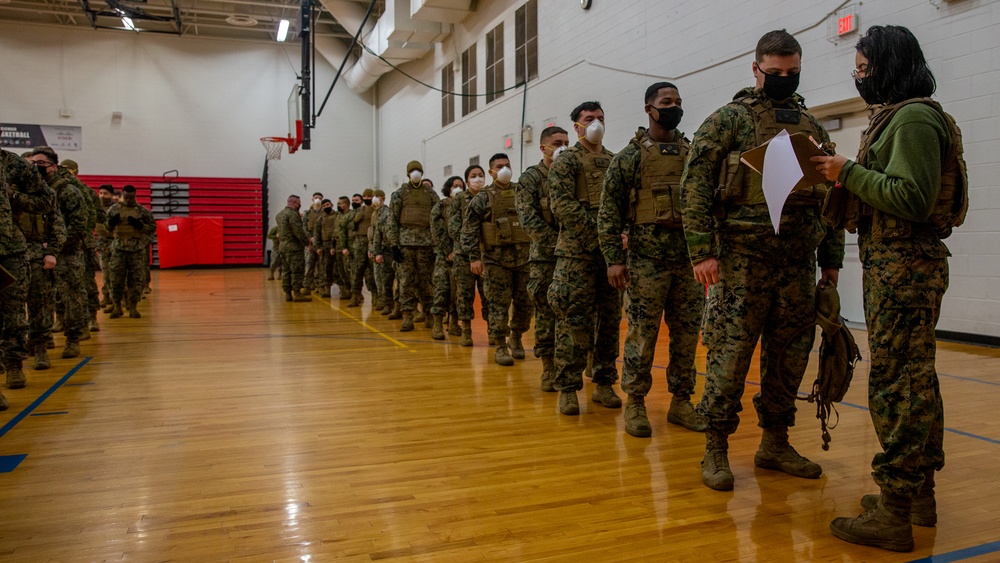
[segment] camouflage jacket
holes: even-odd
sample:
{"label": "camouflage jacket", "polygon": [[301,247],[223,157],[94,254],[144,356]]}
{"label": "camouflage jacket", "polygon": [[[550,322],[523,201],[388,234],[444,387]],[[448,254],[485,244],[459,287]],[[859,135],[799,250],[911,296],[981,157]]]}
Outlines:
{"label": "camouflage jacket", "polygon": [[[642,152],[638,142],[631,142],[614,157],[605,177],[598,214],[598,234],[600,247],[608,264],[626,264],[626,252],[622,247],[621,233],[628,232],[628,251],[646,257],[669,262],[685,262],[689,260],[687,245],[682,227],[672,228],[656,224],[632,224],[628,218],[633,195],[642,185]],[[645,129],[640,128],[638,136],[647,136]],[[683,139],[683,133],[675,131],[676,139]]]}
{"label": "camouflage jacket", "polygon": [[[0,196],[0,256],[6,256],[27,251],[27,259],[34,259],[35,252],[41,252],[43,243],[51,246],[51,252],[58,254],[65,239],[65,227],[59,214],[54,192],[43,180],[34,165],[7,151],[0,150],[0,189],[4,189]],[[16,220],[21,213],[37,215],[51,221],[47,241],[27,241]]]}
{"label": "camouflage jacket", "polygon": [[[119,202],[112,205],[107,212],[108,224],[108,232],[114,237],[112,248],[116,250],[129,251],[135,251],[144,250],[150,243],[150,238],[155,236],[156,228],[155,220],[149,209],[138,203],[130,207],[123,202]],[[122,237],[121,232],[129,216],[134,216],[141,224],[141,228],[131,227],[137,231],[139,236]]]}
{"label": "camouflage jacket", "polygon": [[[470,262],[482,260],[486,263],[498,265],[507,268],[514,268],[526,265],[529,261],[530,249],[530,244],[522,243],[494,247],[490,250],[485,250],[481,244],[482,224],[490,213],[489,191],[500,191],[496,185],[490,185],[485,187],[471,199],[468,205],[462,222],[460,243],[464,255],[467,255]],[[516,190],[516,184],[512,182],[510,187]]]}
{"label": "camouflage jacket", "polygon": [[[580,258],[588,258],[598,247],[597,225],[596,221],[598,206],[587,206],[576,197],[577,175],[583,167],[581,154],[588,150],[578,141],[574,146],[564,151],[553,163],[548,176],[548,181],[552,214],[561,223],[555,251],[556,256]],[[610,159],[615,154],[605,148],[602,153]]]}
{"label": "camouflage jacket", "polygon": [[383,204],[377,209],[373,224],[374,224],[373,234],[371,243],[372,247],[373,256],[383,255],[383,257],[392,260],[386,256],[390,247],[387,243],[386,233],[387,234],[391,217],[391,212],[388,206]]}
{"label": "camouflage jacket", "polygon": [[278,233],[278,227],[274,226],[269,230],[267,234],[267,238],[272,241],[273,249],[276,252],[280,251],[280,239]]}
{"label": "camouflage jacket", "polygon": [[[844,254],[844,232],[826,228],[817,209],[786,206],[781,218],[779,234],[775,235],[766,204],[728,206],[720,213],[716,202],[720,168],[730,152],[751,150],[756,147],[754,118],[742,104],[730,103],[716,111],[707,118],[695,134],[681,181],[684,228],[691,260],[695,264],[725,252],[734,252],[777,263],[797,260],[818,250],[818,264],[824,268],[841,268]],[[815,118],[806,112],[800,96],[794,98],[797,109],[821,132],[822,142],[830,139]],[[760,98],[767,104],[772,104],[762,92],[745,87],[734,96],[734,100],[749,96]]]}
{"label": "camouflage jacket", "polygon": [[[72,254],[84,248],[84,240],[88,233],[88,222],[97,215],[91,207],[89,199],[84,190],[90,189],[79,183],[69,170],[59,167],[56,172],[47,176],[46,180],[55,192],[59,206],[66,228],[67,235],[62,250],[62,254]],[[89,232],[92,233],[97,223],[93,223]]]}
{"label": "camouflage jacket", "polygon": [[544,165],[544,160],[526,169],[518,179],[518,187],[516,193],[516,204],[518,213],[522,226],[532,239],[530,250],[530,262],[555,262],[555,249],[558,236],[558,229],[545,220],[542,210],[541,199],[549,197],[549,186],[547,180],[550,169]]}
{"label": "camouflage jacket", "polygon": [[96,191],[77,179],[80,185],[85,188],[84,194],[88,196],[89,202],[93,211],[93,224],[88,221],[88,233],[84,240],[88,248],[97,248],[97,244],[98,240],[95,231],[97,225],[104,225],[106,222],[106,211]]}
{"label": "camouflage jacket", "polygon": [[432,189],[421,187],[415,187],[409,183],[403,183],[400,188],[392,193],[390,203],[391,219],[387,235],[389,246],[407,246],[412,247],[433,246],[430,226],[423,228],[401,225],[401,218],[403,211],[403,195],[405,190],[429,190],[431,206],[428,210],[428,224],[430,210],[440,199],[439,195]]}
{"label": "camouflage jacket", "polygon": [[302,222],[305,232],[311,236],[314,232],[317,224],[324,216],[322,209],[315,209],[308,207],[302,216]]}
{"label": "camouflage jacket", "polygon": [[340,245],[341,225],[345,214],[333,210],[329,215],[324,214],[315,224],[312,234],[316,246],[324,250],[328,254],[331,249],[338,250],[342,248]]}
{"label": "camouflage jacket", "polygon": [[452,198],[451,197],[438,201],[431,210],[431,232],[436,254],[447,258],[454,250],[454,242],[448,231],[448,212]]}
{"label": "camouflage jacket", "polygon": [[300,215],[295,209],[287,206],[276,215],[276,223],[279,229],[278,234],[281,241],[282,250],[297,250],[302,251],[305,247],[310,245],[309,237],[305,231]]}
{"label": "camouflage jacket", "polygon": [[[55,208],[45,214],[31,214],[30,220],[39,220],[44,226],[45,231],[44,235],[36,240],[26,236],[27,244],[26,259],[30,261],[40,261],[47,255],[58,256],[61,252],[66,239],[66,228],[61,213]],[[15,217],[19,214],[16,210]],[[55,197],[53,192],[52,197]]]}
{"label": "camouflage jacket", "polygon": [[448,211],[448,223],[447,225],[448,233],[453,242],[457,242],[459,244],[454,244],[453,249],[457,255],[468,256],[461,243],[461,239],[465,214],[469,204],[475,194],[467,190],[451,198]]}

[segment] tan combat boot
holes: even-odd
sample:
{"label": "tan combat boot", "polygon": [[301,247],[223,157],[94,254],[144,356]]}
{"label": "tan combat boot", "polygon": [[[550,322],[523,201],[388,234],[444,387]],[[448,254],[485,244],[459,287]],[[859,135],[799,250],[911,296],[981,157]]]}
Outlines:
{"label": "tan combat boot", "polygon": [[455,336],[462,336],[462,329],[456,316],[452,314],[450,317],[450,322],[448,330],[448,334]]}
{"label": "tan combat boot", "polygon": [[375,311],[383,309],[384,305],[383,300],[379,297],[377,296],[373,298],[372,309],[372,311]]}
{"label": "tan combat boot", "polygon": [[294,299],[292,292],[288,291],[290,292],[285,292],[285,301],[288,302],[292,302]]}
{"label": "tan combat boot", "polygon": [[300,295],[309,296],[311,295],[311,292],[309,288],[302,288],[298,291]]}
{"label": "tan combat boot", "polygon": [[114,302],[109,299],[109,300],[107,304],[102,310],[103,313],[109,313],[113,312],[114,308]]}
{"label": "tan combat boot", "polygon": [[11,360],[6,366],[6,386],[10,389],[20,389],[26,387],[26,378],[21,364],[21,360]]}
{"label": "tan combat boot", "polygon": [[124,314],[120,301],[116,301],[113,306],[112,310],[110,312],[110,318],[114,319],[122,317]]}
{"label": "tan combat boot", "polygon": [[53,333],[64,332],[64,323],[62,318],[57,317],[55,321],[52,325],[51,330]]}
{"label": "tan combat boot", "polygon": [[427,316],[422,309],[418,309],[416,313],[413,318],[413,322],[418,323],[424,322],[427,320]]}
{"label": "tan combat boot", "polygon": [[80,353],[80,348],[78,342],[67,342],[61,355],[61,357],[65,359],[74,358],[78,357]]}
{"label": "tan combat boot", "polygon": [[0,411],[4,411],[8,409],[9,407],[9,403],[5,396],[1,393],[0,394]]}
{"label": "tan combat boot", "polygon": [[843,517],[834,519],[829,526],[834,536],[851,543],[877,547],[891,551],[904,552],[912,551],[914,547],[912,528],[909,518],[911,513],[911,501],[907,498],[882,492],[875,507],[854,518]]}
{"label": "tan combat boot", "polygon": [[670,423],[682,426],[694,432],[704,432],[707,425],[705,419],[695,411],[694,407],[689,397],[679,396],[673,396],[671,402],[667,418]]}
{"label": "tan combat boot", "polygon": [[541,375],[541,390],[548,392],[555,392],[554,383],[557,373],[554,365],[553,356],[542,356],[541,358],[543,365],[543,371]]}
{"label": "tan combat boot", "polygon": [[644,396],[629,394],[627,400],[624,413],[625,429],[629,435],[642,438],[651,436],[652,430],[646,412]]}
{"label": "tan combat boot", "polygon": [[[926,471],[924,481],[918,494],[912,499],[911,510],[909,517],[911,524],[926,527],[934,527],[937,521],[936,502],[934,491],[935,484],[934,479],[934,470]],[[865,510],[870,510],[876,507],[880,494],[867,494],[862,497],[861,504]]]}
{"label": "tan combat boot", "polygon": [[356,293],[353,293],[351,298],[347,306],[348,308],[359,307],[363,302],[363,297],[360,292]]}
{"label": "tan combat boot", "polygon": [[706,434],[706,451],[704,459],[701,463],[703,483],[711,489],[722,491],[728,491],[734,489],[734,477],[728,462],[728,439],[726,435],[708,430]]}
{"label": "tan combat boot", "polygon": [[525,359],[525,351],[522,342],[522,337],[521,333],[514,333],[512,332],[509,344],[512,357],[517,360],[521,360]]}
{"label": "tan combat boot", "polygon": [[414,330],[414,320],[412,312],[402,312],[402,323],[400,327],[400,332],[408,332]]}
{"label": "tan combat boot", "polygon": [[341,288],[339,299],[340,301],[352,299],[353,295],[351,291],[349,289],[345,288]]}
{"label": "tan combat boot", "polygon": [[512,357],[508,348],[506,338],[501,337],[494,340],[497,342],[494,354],[495,363],[502,366],[513,366],[515,362],[513,357]]}
{"label": "tan combat boot", "polygon": [[570,416],[579,414],[579,405],[576,391],[564,389],[565,390],[560,390],[559,401],[559,411],[561,414]]}
{"label": "tan combat boot", "polygon": [[273,271],[269,271],[268,277],[265,279],[268,281],[273,281],[275,280],[274,273]]}
{"label": "tan combat boot", "polygon": [[386,301],[383,308],[381,310],[381,316],[387,316],[391,314],[394,308],[394,303],[391,301]]}
{"label": "tan combat boot", "polygon": [[758,450],[754,458],[754,464],[760,468],[781,471],[796,477],[812,479],[818,478],[822,473],[821,467],[817,464],[798,454],[796,450],[789,444],[787,427],[781,426],[777,427],[764,428],[761,442]]}
{"label": "tan combat boot", "polygon": [[402,314],[400,302],[396,301],[393,306],[393,310],[387,317],[387,319],[392,320],[397,320],[402,318]]}
{"label": "tan combat boot", "polygon": [[293,290],[292,292],[293,302],[311,302],[312,300],[311,296],[307,293],[302,293],[301,291],[297,291]]}
{"label": "tan combat boot", "polygon": [[444,340],[445,338],[442,321],[441,315],[434,315],[431,335],[432,339],[439,340]]}
{"label": "tan combat boot", "polygon": [[45,370],[51,368],[51,362],[44,343],[40,343],[35,346],[34,353],[35,358],[33,367],[37,371]]}
{"label": "tan combat boot", "polygon": [[88,326],[85,324],[81,330],[81,333],[78,339],[80,341],[86,341],[91,339],[92,337]]}
{"label": "tan combat boot", "polygon": [[141,318],[141,315],[137,308],[137,303],[130,303],[128,307],[128,314],[130,318],[136,319]]}
{"label": "tan combat boot", "polygon": [[595,403],[602,405],[608,408],[620,408],[622,404],[621,398],[616,395],[611,385],[597,385],[592,395],[591,400]]}
{"label": "tan combat boot", "polygon": [[473,346],[471,323],[471,320],[463,322],[461,338],[460,337],[459,345],[465,347],[469,347]]}
{"label": "tan combat boot", "polygon": [[89,322],[88,327],[91,332],[100,332],[100,327],[98,324],[96,317],[96,312]]}

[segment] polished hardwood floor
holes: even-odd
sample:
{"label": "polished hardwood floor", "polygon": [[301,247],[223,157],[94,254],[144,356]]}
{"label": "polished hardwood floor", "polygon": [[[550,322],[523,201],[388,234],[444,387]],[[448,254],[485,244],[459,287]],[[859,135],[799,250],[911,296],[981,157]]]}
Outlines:
{"label": "polished hardwood floor", "polygon": [[[102,330],[82,346],[85,357],[62,361],[55,352],[51,371],[27,371],[28,387],[4,391],[12,406],[0,418],[0,561],[483,561],[1000,561],[1000,420],[995,416],[1000,379],[1000,350],[941,342],[938,364],[946,407],[948,464],[938,477],[939,526],[915,529],[916,551],[903,555],[847,544],[829,535],[831,518],[859,513],[859,496],[873,491],[869,463],[878,446],[866,409],[867,364],[861,365],[841,412],[830,451],[823,451],[812,405],[802,404],[792,443],[825,469],[820,480],[804,480],[754,468],[752,459],[761,435],[751,403],[758,378],[755,364],[748,380],[741,426],[731,440],[730,460],[736,477],[735,492],[715,492],[703,486],[699,476],[704,437],[666,423],[666,330],[662,333],[648,406],[654,437],[642,440],[625,435],[621,412],[589,403],[590,382],[581,394],[581,416],[558,415],[556,395],[539,391],[540,360],[530,357],[508,369],[494,364],[481,321],[477,321],[474,348],[430,340],[427,328],[406,333],[365,306],[348,310],[338,299],[286,304],[277,281],[265,281],[266,270],[156,271],[152,296],[141,304],[142,320],[100,318]],[[856,333],[865,354],[864,332]]]}

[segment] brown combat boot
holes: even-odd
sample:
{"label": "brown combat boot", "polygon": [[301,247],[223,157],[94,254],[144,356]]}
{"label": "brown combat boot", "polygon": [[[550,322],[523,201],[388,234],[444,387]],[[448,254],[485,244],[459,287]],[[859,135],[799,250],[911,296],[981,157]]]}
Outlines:
{"label": "brown combat boot", "polygon": [[592,402],[603,405],[608,408],[620,408],[622,404],[621,398],[616,395],[611,385],[597,385],[591,397]]}
{"label": "brown combat boot", "polygon": [[88,326],[85,324],[81,330],[81,333],[77,341],[86,341],[91,339],[92,337]]}
{"label": "brown combat boot", "polygon": [[394,308],[394,303],[391,301],[387,301],[384,306],[381,310],[381,316],[387,316],[391,314]]}
{"label": "brown combat boot", "polygon": [[441,315],[434,315],[431,335],[432,339],[439,340],[444,340],[445,338],[442,321]]}
{"label": "brown combat boot", "polygon": [[273,271],[269,271],[269,273],[266,279],[268,281],[273,281],[275,280],[274,273]]}
{"label": "brown combat boot", "polygon": [[545,392],[555,392],[554,383],[556,376],[556,370],[554,365],[553,356],[542,356],[541,358],[543,365],[543,371],[541,375],[541,389]]}
{"label": "brown combat boot", "polygon": [[645,405],[644,396],[629,394],[627,400],[624,413],[625,429],[628,434],[632,436],[641,438],[650,437],[652,433],[652,429],[647,416]]}
{"label": "brown combat boot", "polygon": [[512,357],[508,348],[506,338],[500,338],[494,339],[497,343],[494,354],[495,363],[502,366],[513,366],[515,362],[513,357]]}
{"label": "brown combat boot", "polygon": [[521,333],[512,333],[509,342],[511,354],[514,359],[521,360],[525,359],[525,351],[522,342]]}
{"label": "brown combat boot", "polygon": [[348,300],[352,298],[353,296],[352,292],[348,289],[344,288],[341,288],[340,294],[339,296],[339,300],[343,301],[344,300]]}
{"label": "brown combat boot", "polygon": [[461,338],[460,337],[459,345],[465,347],[469,347],[473,346],[471,323],[471,320],[463,322]]}
{"label": "brown combat boot", "polygon": [[402,314],[401,307],[400,303],[398,301],[394,303],[392,312],[387,316],[387,320],[397,320],[402,318]]}
{"label": "brown combat boot", "polygon": [[789,444],[787,427],[781,426],[777,427],[764,428],[761,442],[758,450],[754,458],[754,464],[760,468],[781,471],[796,477],[811,479],[819,478],[822,473],[822,468],[817,464],[798,454],[796,450]]}
{"label": "brown combat boot", "polygon": [[302,292],[293,290],[292,292],[293,302],[311,302],[312,300],[311,296],[307,293]]}
{"label": "brown combat boot", "polygon": [[[936,527],[937,516],[936,511],[936,501],[934,491],[935,484],[934,479],[934,470],[926,471],[923,484],[917,495],[912,500],[909,519],[912,524],[924,527]],[[880,494],[867,494],[862,497],[861,504],[865,510],[870,510],[876,507]]]}
{"label": "brown combat boot", "polygon": [[26,387],[26,378],[20,360],[11,360],[6,366],[6,386],[10,389],[20,389]]}
{"label": "brown combat boot", "polygon": [[891,551],[908,552],[913,550],[914,544],[911,524],[909,519],[912,507],[910,499],[885,492],[882,492],[875,507],[854,518],[839,517],[833,520],[830,525],[830,530],[834,536],[851,543],[877,547]]}
{"label": "brown combat boot", "polygon": [[373,312],[379,310],[383,309],[384,305],[383,300],[379,297],[377,296],[373,298],[372,309]]}
{"label": "brown combat boot", "polygon": [[455,336],[462,336],[462,329],[456,316],[450,314],[450,321],[448,330],[448,334]]}
{"label": "brown combat boot", "polygon": [[124,311],[122,310],[121,301],[116,301],[113,306],[112,310],[110,312],[110,318],[114,319],[122,317],[124,315]]}
{"label": "brown combat boot", "polygon": [[300,295],[309,296],[311,295],[311,290],[308,288],[302,288],[298,291]]}
{"label": "brown combat boot", "polygon": [[54,333],[63,332],[65,327],[64,328],[64,323],[62,318],[57,317],[53,324],[52,323],[51,332]]}
{"label": "brown combat boot", "polygon": [[359,307],[363,302],[363,296],[359,293],[353,293],[351,299],[346,307],[350,307],[348,308]]}
{"label": "brown combat boot", "polygon": [[726,435],[708,430],[706,434],[706,451],[704,459],[701,463],[703,483],[711,489],[722,491],[728,491],[734,489],[734,477],[728,462],[728,439]]}
{"label": "brown combat boot", "polygon": [[423,310],[418,309],[416,313],[413,318],[414,323],[418,323],[425,322],[427,318],[427,317]]}
{"label": "brown combat boot", "polygon": [[92,332],[100,332],[100,327],[98,324],[96,317],[96,312],[90,320],[88,324],[88,329]]}
{"label": "brown combat boot", "polygon": [[80,354],[80,350],[79,343],[74,341],[75,342],[67,342],[61,355],[61,357],[65,359],[74,358],[78,357]]}
{"label": "brown combat boot", "polygon": [[137,308],[137,303],[130,303],[128,306],[128,312],[129,318],[137,319],[142,317]]}
{"label": "brown combat boot", "polygon": [[9,407],[9,403],[5,396],[1,393],[0,394],[0,411],[4,411],[8,409]]}
{"label": "brown combat boot", "polygon": [[408,332],[414,330],[414,320],[412,312],[402,312],[402,323],[400,327],[400,332]]}
{"label": "brown combat boot", "polygon": [[703,416],[697,413],[689,397],[681,396],[673,396],[671,402],[667,418],[670,423],[682,426],[689,430],[696,432],[704,432],[706,428],[707,424]]}
{"label": "brown combat boot", "polygon": [[37,371],[46,370],[51,368],[51,362],[44,343],[38,343],[34,349],[34,369]]}
{"label": "brown combat boot", "polygon": [[114,309],[114,302],[110,300],[109,300],[107,304],[102,310],[103,313],[111,313]]}
{"label": "brown combat boot", "polygon": [[579,415],[579,404],[576,390],[565,390],[560,390],[559,401],[559,411],[561,414],[570,416]]}
{"label": "brown combat boot", "polygon": [[292,292],[288,291],[290,292],[285,292],[285,301],[288,302],[292,302],[294,299]]}

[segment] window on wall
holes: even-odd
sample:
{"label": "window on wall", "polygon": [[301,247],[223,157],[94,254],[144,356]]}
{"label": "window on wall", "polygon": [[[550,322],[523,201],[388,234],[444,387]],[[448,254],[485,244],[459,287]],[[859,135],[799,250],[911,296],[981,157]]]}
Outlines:
{"label": "window on wall", "polygon": [[442,127],[449,125],[455,120],[454,81],[454,63],[449,63],[441,70],[442,110]]}
{"label": "window on wall", "polygon": [[473,112],[477,109],[477,99],[475,95],[477,91],[476,45],[474,44],[462,53],[462,115],[463,117]]}
{"label": "window on wall", "polygon": [[537,47],[538,43],[537,10],[537,0],[529,0],[526,4],[517,9],[515,15],[515,83],[519,85],[538,77]]}
{"label": "window on wall", "polygon": [[489,103],[498,98],[503,96],[504,81],[503,64],[503,22],[486,34],[486,102]]}

